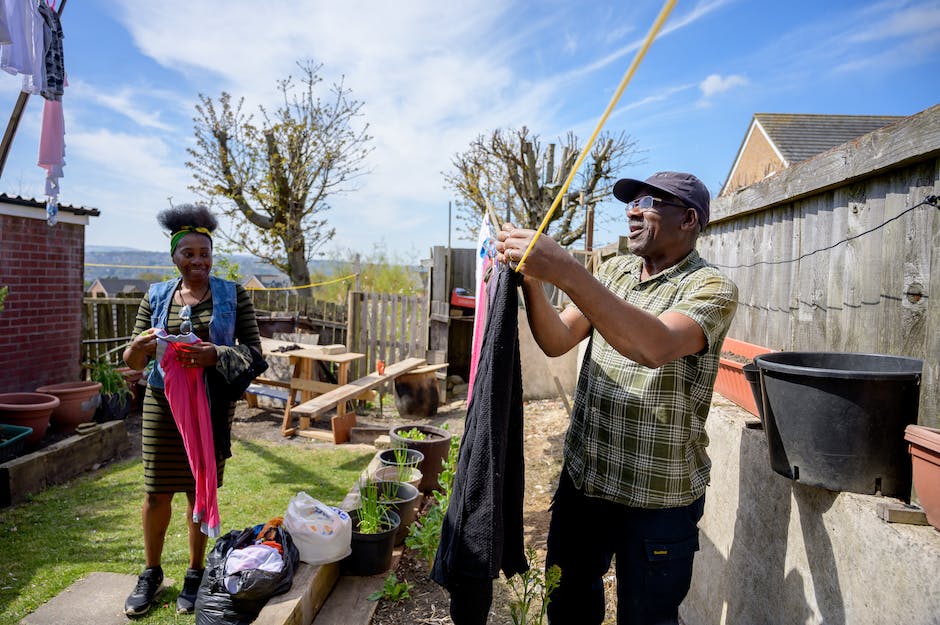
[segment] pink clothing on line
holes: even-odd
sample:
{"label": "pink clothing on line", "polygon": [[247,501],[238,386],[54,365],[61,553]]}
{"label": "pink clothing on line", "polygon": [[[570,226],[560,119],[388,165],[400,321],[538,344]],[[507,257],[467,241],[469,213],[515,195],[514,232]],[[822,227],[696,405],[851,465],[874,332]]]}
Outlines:
{"label": "pink clothing on line", "polygon": [[[476,286],[476,298],[471,347],[471,358],[467,396],[468,405],[473,396],[472,393],[485,329],[487,314],[487,283],[484,277],[480,277]],[[493,265],[493,261],[488,255],[482,259],[480,275],[485,277],[487,269]]]}
{"label": "pink clothing on line", "polygon": [[200,522],[201,532],[212,538],[219,537],[221,527],[217,496],[217,470],[210,412],[202,368],[184,368],[178,356],[182,343],[167,341],[167,347],[160,363],[164,372],[165,392],[173,417],[178,427],[195,481],[195,501],[193,511],[193,523]]}

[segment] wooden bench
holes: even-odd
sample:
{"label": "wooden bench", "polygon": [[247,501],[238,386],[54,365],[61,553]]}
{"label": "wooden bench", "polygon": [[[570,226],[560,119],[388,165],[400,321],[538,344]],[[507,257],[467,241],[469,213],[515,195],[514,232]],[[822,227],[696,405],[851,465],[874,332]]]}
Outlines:
{"label": "wooden bench", "polygon": [[[347,442],[350,437],[350,431],[356,424],[355,412],[340,409],[345,403],[378,386],[427,363],[424,358],[408,358],[402,361],[387,366],[383,374],[373,372],[356,380],[300,404],[292,409],[291,414],[300,417],[300,427],[296,433],[303,436],[324,440],[328,440],[337,444]],[[337,408],[337,413],[331,420],[331,433],[309,429],[311,420],[315,420],[327,412]]]}

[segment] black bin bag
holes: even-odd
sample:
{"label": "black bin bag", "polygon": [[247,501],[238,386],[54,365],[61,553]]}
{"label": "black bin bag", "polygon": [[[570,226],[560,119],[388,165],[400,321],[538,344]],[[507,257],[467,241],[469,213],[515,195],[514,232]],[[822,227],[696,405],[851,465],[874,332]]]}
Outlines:
{"label": "black bin bag", "polygon": [[282,546],[284,565],[280,572],[271,572],[259,569],[248,569],[232,574],[233,593],[228,590],[225,583],[225,566],[227,558],[235,550],[254,544],[262,524],[242,530],[233,530],[219,537],[207,557],[205,573],[197,594],[195,605],[195,625],[247,625],[256,619],[261,610],[271,597],[287,592],[291,587],[294,573],[299,561],[299,553],[290,536],[282,527],[276,528],[277,541]]}

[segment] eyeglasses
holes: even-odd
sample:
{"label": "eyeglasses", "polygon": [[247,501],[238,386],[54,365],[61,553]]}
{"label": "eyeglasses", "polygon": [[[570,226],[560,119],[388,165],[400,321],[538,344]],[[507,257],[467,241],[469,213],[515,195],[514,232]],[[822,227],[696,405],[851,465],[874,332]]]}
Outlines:
{"label": "eyeglasses", "polygon": [[180,329],[180,334],[188,334],[192,332],[191,312],[191,306],[187,304],[180,309],[179,316],[181,320]]}
{"label": "eyeglasses", "polygon": [[648,195],[646,195],[626,203],[625,209],[627,213],[636,208],[643,212],[652,211],[656,210],[655,205],[660,204],[675,206],[682,208],[688,208],[682,204],[665,201],[665,200]]}

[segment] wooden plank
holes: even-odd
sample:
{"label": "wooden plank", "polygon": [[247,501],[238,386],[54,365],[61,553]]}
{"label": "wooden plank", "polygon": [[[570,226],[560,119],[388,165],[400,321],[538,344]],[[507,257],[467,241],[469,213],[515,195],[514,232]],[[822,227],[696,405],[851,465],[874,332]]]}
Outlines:
{"label": "wooden plank", "polygon": [[351,400],[363,391],[369,390],[410,370],[427,363],[423,358],[409,358],[404,361],[387,366],[384,375],[374,372],[353,381],[340,388],[305,402],[293,408],[292,413],[297,415],[318,416],[336,407],[338,403]]}
{"label": "wooden plank", "polygon": [[351,429],[356,426],[356,414],[352,410],[341,415],[337,414],[331,418],[331,428],[333,435],[333,440],[334,444],[341,444],[349,441]]}
{"label": "wooden plank", "polygon": [[307,625],[315,619],[336,585],[339,578],[339,563],[332,563],[316,566],[300,563],[295,572],[291,589],[286,593],[270,598],[254,621],[254,625]]}
{"label": "wooden plank", "polygon": [[887,522],[892,523],[896,523],[918,525],[928,525],[925,512],[922,508],[914,505],[897,502],[881,502],[877,504],[878,516]]}
{"label": "wooden plank", "polygon": [[301,427],[295,430],[296,435],[307,438],[333,443],[334,441],[334,434],[330,431],[317,429],[303,428],[303,420],[301,420]]}
{"label": "wooden plank", "polygon": [[[317,616],[312,625],[366,625],[370,623],[377,607],[378,601],[369,601],[368,596],[382,588],[387,572],[381,574],[367,577],[349,576],[341,576],[331,594]],[[402,546],[394,549],[391,570],[396,568],[402,552]]]}

